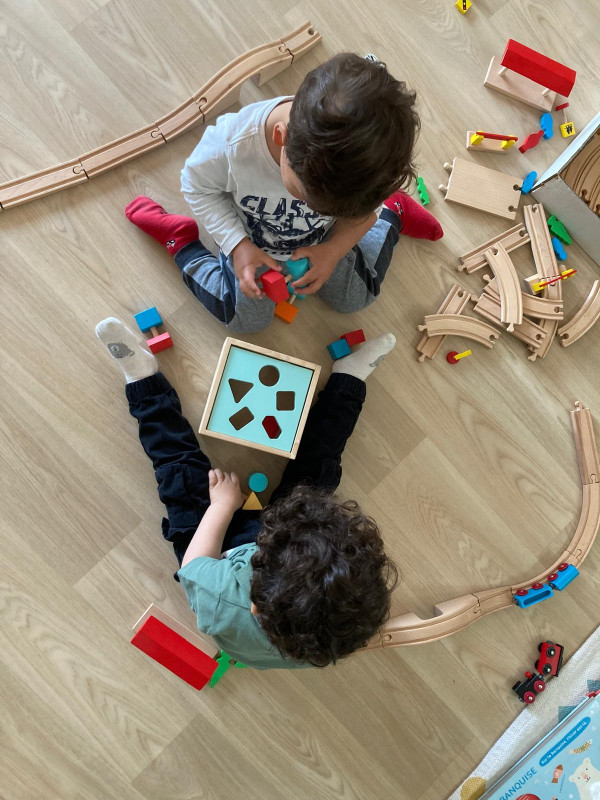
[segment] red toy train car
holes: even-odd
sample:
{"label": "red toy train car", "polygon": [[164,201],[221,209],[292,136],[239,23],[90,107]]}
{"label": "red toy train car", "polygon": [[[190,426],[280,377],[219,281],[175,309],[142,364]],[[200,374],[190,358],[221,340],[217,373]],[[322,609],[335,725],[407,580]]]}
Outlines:
{"label": "red toy train car", "polygon": [[540,657],[536,663],[535,668],[541,674],[548,677],[553,676],[558,676],[562,663],[564,646],[553,642],[548,641],[538,644],[538,650],[540,653]]}

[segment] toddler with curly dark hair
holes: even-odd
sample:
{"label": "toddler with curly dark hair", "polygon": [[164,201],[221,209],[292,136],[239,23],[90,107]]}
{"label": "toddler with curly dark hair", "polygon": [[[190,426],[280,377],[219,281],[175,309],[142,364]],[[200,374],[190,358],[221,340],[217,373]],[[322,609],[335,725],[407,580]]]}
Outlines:
{"label": "toddler with curly dark hair", "polygon": [[96,333],[125,374],[130,413],[138,420],[140,441],[153,463],[160,497],[168,512],[162,524],[164,538],[171,542],[181,568],[177,573],[201,631],[212,635],[220,647],[237,660],[258,669],[327,666],[363,647],[377,632],[389,614],[390,596],[397,579],[396,568],[386,555],[378,526],[352,501],[343,501],[334,495],[341,478],[341,455],[358,419],[366,394],[365,379],[395,345],[394,335],[385,334],[365,343],[350,355],[335,362],[330,377],[309,414],[296,459],[289,462],[268,506],[261,513],[239,510],[244,501],[237,475],[212,468],[182,412],[177,393],[158,369],[158,361],[122,322],[110,317],[97,325]]}
{"label": "toddler with curly dark hair", "polygon": [[[181,189],[195,217],[171,214],[147,196],[136,197],[124,211],[131,222],[155,239],[172,255],[186,285],[211,314],[235,331],[248,332],[266,328],[272,320],[276,305],[262,294],[259,276],[268,268],[282,271],[287,258],[309,258],[310,269],[291,285],[307,294],[317,294],[337,312],[354,312],[366,307],[378,297],[400,235],[436,240],[444,234],[438,221],[405,191],[415,176],[413,153],[419,125],[414,92],[390,74],[385,65],[348,53],[340,53],[308,73],[295,96],[278,97],[246,106],[236,113],[226,113],[209,126],[181,172]],[[210,252],[204,231],[214,240],[219,253]],[[202,243],[197,221],[203,226]]]}

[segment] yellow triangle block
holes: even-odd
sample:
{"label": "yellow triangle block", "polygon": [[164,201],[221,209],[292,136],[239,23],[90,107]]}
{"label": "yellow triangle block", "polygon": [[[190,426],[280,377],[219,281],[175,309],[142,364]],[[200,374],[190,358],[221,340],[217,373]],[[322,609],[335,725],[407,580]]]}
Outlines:
{"label": "yellow triangle block", "polygon": [[263,506],[261,505],[260,501],[255,493],[251,492],[243,506],[241,510],[262,510]]}

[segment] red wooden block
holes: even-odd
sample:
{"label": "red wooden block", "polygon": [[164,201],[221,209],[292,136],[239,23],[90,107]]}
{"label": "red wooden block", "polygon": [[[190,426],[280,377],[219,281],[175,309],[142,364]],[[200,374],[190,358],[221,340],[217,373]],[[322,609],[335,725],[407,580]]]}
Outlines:
{"label": "red wooden block", "polygon": [[527,136],[522,145],[518,148],[521,153],[525,153],[526,151],[536,146],[539,142],[543,135],[543,129]]}
{"label": "red wooden block", "polygon": [[350,347],[351,346],[364,342],[365,342],[365,335],[362,329],[357,330],[344,334],[339,338],[345,339]]}
{"label": "red wooden block", "polygon": [[567,108],[568,106],[569,108],[569,102],[566,102],[559,105],[556,105],[554,109],[555,111],[559,111]]}
{"label": "red wooden block", "polygon": [[545,87],[562,95],[568,97],[573,87],[576,77],[576,72],[570,68],[512,39],[509,39],[501,62],[502,66],[514,71]]}
{"label": "red wooden block", "polygon": [[169,348],[173,347],[173,341],[168,332],[165,332],[147,340],[146,343],[151,352],[155,354]]}
{"label": "red wooden block", "polygon": [[269,438],[274,439],[278,438],[281,434],[281,430],[279,424],[274,416],[265,416],[262,422],[262,424]]}
{"label": "red wooden block", "polygon": [[210,680],[218,665],[216,661],[193,645],[155,617],[150,616],[132,638],[131,643],[145,653],[199,691]]}
{"label": "red wooden block", "polygon": [[280,273],[271,269],[261,275],[260,278],[265,295],[276,303],[282,302],[287,300],[289,296],[288,288],[284,276]]}

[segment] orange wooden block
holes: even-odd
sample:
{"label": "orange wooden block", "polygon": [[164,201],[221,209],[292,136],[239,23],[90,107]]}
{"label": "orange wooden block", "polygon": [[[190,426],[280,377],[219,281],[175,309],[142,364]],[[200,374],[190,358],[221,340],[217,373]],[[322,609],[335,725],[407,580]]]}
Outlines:
{"label": "orange wooden block", "polygon": [[298,312],[298,308],[291,304],[287,302],[277,302],[274,312],[276,316],[280,318],[287,323],[290,324],[292,323],[295,317]]}

